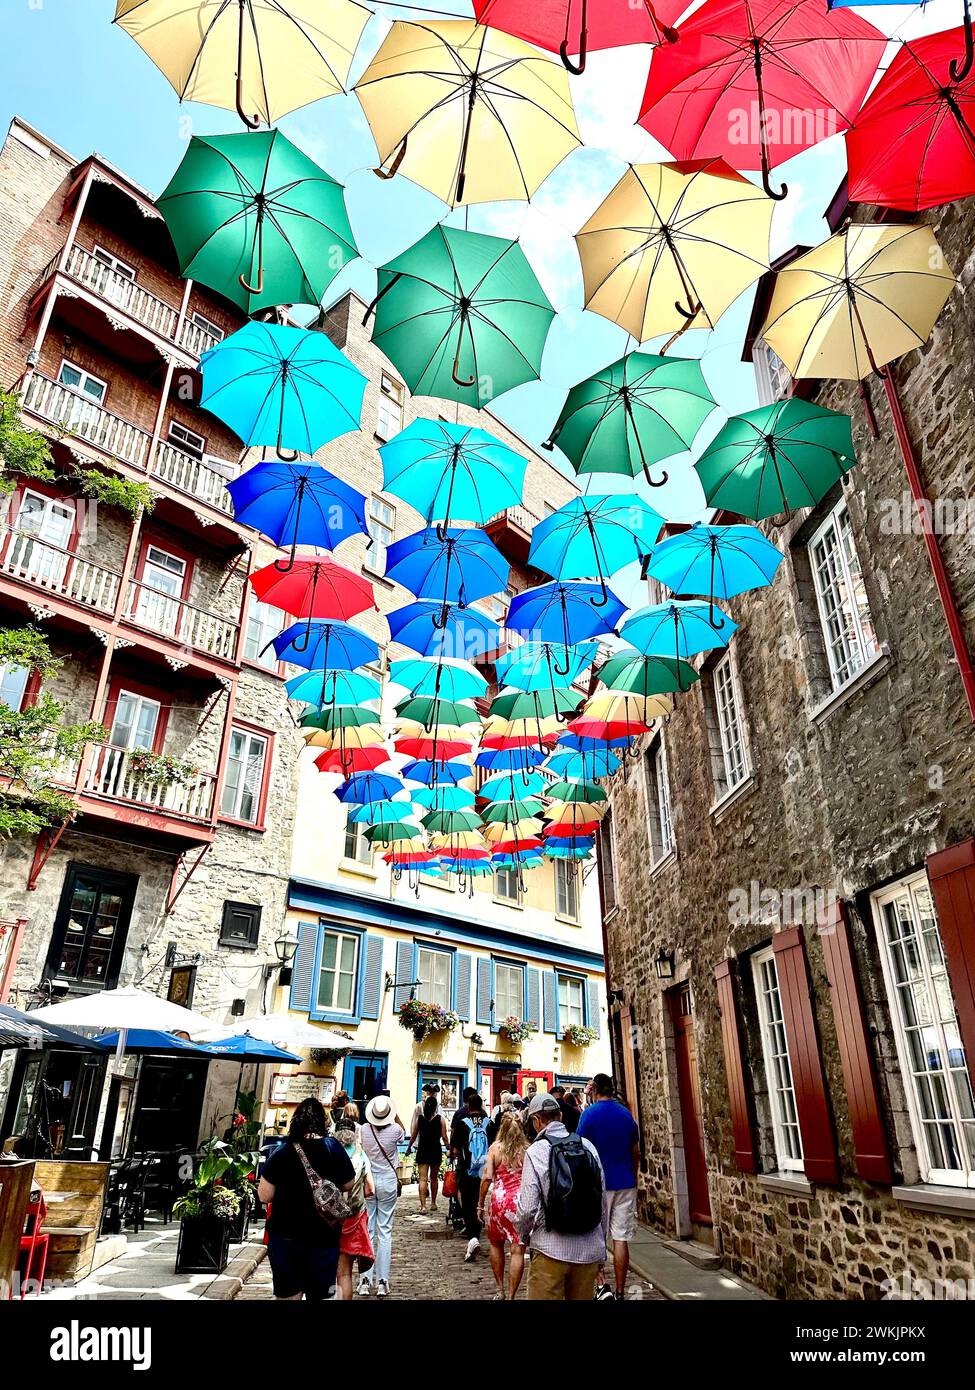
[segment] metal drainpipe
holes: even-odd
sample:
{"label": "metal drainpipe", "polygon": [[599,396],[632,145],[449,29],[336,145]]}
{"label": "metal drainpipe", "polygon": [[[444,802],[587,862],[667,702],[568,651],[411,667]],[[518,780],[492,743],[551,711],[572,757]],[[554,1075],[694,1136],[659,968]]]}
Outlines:
{"label": "metal drainpipe", "polygon": [[933,575],[945,617],[953,650],[963,685],[971,722],[975,724],[975,673],[962,622],[937,537],[931,525],[931,504],[926,494],[917,456],[913,445],[892,370],[889,366],[881,373],[894,426],[912,493],[920,519]]}

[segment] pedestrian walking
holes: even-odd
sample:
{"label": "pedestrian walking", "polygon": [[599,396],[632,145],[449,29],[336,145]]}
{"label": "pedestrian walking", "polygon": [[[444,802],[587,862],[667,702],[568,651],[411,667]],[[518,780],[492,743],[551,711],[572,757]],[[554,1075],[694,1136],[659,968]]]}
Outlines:
{"label": "pedestrian walking", "polygon": [[584,1301],[593,1299],[598,1270],[606,1255],[603,1197],[605,1188],[602,1167],[595,1147],[586,1138],[570,1134],[563,1123],[558,1101],[548,1092],[535,1095],[527,1112],[538,1137],[526,1152],[517,1209],[519,1229],[523,1239],[530,1240],[532,1252],[527,1298],[534,1301]]}
{"label": "pedestrian walking", "polygon": [[296,1107],[286,1140],[269,1155],[259,1182],[258,1192],[261,1203],[273,1203],[268,1220],[268,1257],[272,1272],[273,1290],[275,1299],[321,1301],[331,1297],[336,1287],[342,1221],[328,1222],[319,1213],[312,1185],[322,1178],[330,1187],[330,1196],[350,1192],[355,1182],[355,1169],[343,1146],[327,1135],[328,1119],[320,1101],[309,1097]]}
{"label": "pedestrian walking", "polygon": [[[519,1115],[509,1107],[501,1116],[496,1138],[490,1147],[480,1185],[478,1217],[483,1222],[486,1202],[490,1196],[490,1214],[487,1227],[490,1262],[498,1287],[495,1300],[514,1299],[522,1279],[525,1259],[525,1249],[517,1223],[517,1209],[525,1155],[528,1145]],[[505,1257],[508,1244],[510,1248],[509,1272],[507,1293],[505,1283]]]}
{"label": "pedestrian walking", "polygon": [[372,1264],[375,1257],[368,1227],[367,1199],[376,1193],[370,1162],[359,1144],[356,1106],[350,1103],[335,1121],[333,1136],[343,1147],[355,1170],[355,1179],[347,1197],[350,1213],[343,1224],[340,1236],[337,1281],[339,1299],[352,1300],[354,1264],[358,1261],[361,1276]]}
{"label": "pedestrian walking", "polygon": [[421,1214],[427,1211],[428,1194],[430,1199],[430,1210],[436,1211],[443,1151],[449,1143],[445,1120],[440,1111],[436,1095],[428,1094],[419,1113],[415,1112],[409,1146],[406,1151],[407,1157],[415,1145],[416,1149],[419,1186],[419,1207]]}
{"label": "pedestrian walking", "polygon": [[427,1081],[421,1086],[421,1096],[414,1109],[411,1124],[411,1130],[422,1113],[426,1100],[432,1096],[435,1100],[439,1110],[440,1092],[441,1088],[437,1082]]}
{"label": "pedestrian walking", "polygon": [[[580,1117],[578,1133],[593,1144],[600,1157],[605,1177],[604,1217],[607,1239],[611,1244],[615,1279],[614,1298],[623,1300],[629,1268],[629,1243],[636,1235],[636,1211],[637,1177],[640,1159],[640,1137],[638,1125],[629,1110],[615,1098],[612,1077],[598,1073],[593,1079],[593,1100]],[[608,1288],[601,1277],[599,1286]]]}
{"label": "pedestrian walking", "polygon": [[398,1167],[398,1146],[406,1134],[396,1118],[392,1102],[387,1095],[377,1095],[367,1105],[361,1133],[361,1145],[371,1167],[375,1191],[373,1196],[366,1199],[370,1235],[376,1263],[359,1279],[358,1294],[367,1294],[374,1288],[379,1297],[390,1293],[390,1273],[393,1219],[400,1190]]}
{"label": "pedestrian walking", "polygon": [[560,1106],[563,1122],[570,1133],[576,1133],[581,1116],[577,1095],[574,1090],[569,1090],[564,1093]]}
{"label": "pedestrian walking", "polygon": [[476,1091],[467,1096],[466,1106],[455,1114],[450,1135],[450,1153],[456,1164],[460,1205],[464,1220],[464,1232],[468,1242],[464,1262],[472,1262],[478,1251],[482,1223],[478,1215],[480,1187],[492,1135],[481,1097]]}

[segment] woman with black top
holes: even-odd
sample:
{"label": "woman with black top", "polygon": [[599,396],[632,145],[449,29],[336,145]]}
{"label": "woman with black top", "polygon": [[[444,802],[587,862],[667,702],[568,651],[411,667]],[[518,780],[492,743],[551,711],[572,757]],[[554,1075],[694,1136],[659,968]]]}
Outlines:
{"label": "woman with black top", "polygon": [[406,1151],[406,1157],[416,1147],[419,1186],[420,1213],[427,1211],[428,1191],[431,1202],[431,1210],[436,1211],[443,1148],[449,1143],[445,1120],[440,1111],[436,1095],[429,1095],[423,1104],[422,1109],[414,1118],[409,1146]]}
{"label": "woman with black top", "polygon": [[342,1145],[327,1136],[328,1122],[323,1106],[317,1099],[309,1098],[299,1103],[292,1118],[287,1139],[268,1157],[259,1184],[259,1197],[262,1203],[273,1203],[268,1222],[268,1253],[272,1274],[275,1299],[320,1301],[331,1297],[335,1291],[341,1224],[329,1225],[319,1216],[314,1203],[311,1185],[298,1151],[302,1152],[314,1170],[344,1192],[352,1188],[356,1172]]}

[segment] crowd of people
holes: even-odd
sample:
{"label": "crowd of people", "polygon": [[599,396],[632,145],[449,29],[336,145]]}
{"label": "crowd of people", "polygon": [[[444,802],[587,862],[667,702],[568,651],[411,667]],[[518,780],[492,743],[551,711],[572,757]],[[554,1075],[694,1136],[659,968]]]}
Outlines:
{"label": "crowd of people", "polygon": [[447,1217],[464,1230],[466,1263],[478,1259],[485,1234],[499,1301],[515,1298],[528,1265],[527,1298],[537,1301],[620,1300],[625,1296],[630,1243],[636,1231],[636,1193],[640,1154],[638,1125],[628,1108],[617,1098],[611,1076],[596,1075],[584,1094],[559,1086],[543,1093],[529,1080],[523,1096],[506,1091],[489,1114],[478,1091],[469,1087],[447,1125],[437,1082],[426,1082],[407,1131],[387,1094],[376,1095],[361,1112],[344,1091],[335,1096],[328,1111],[316,1098],[298,1104],[287,1136],[266,1157],[259,1183],[259,1199],[268,1205],[268,1254],[276,1299],[351,1299],[358,1264],[357,1295],[389,1296],[394,1215],[402,1192],[400,1147],[406,1139],[405,1158],[415,1151],[420,1213],[439,1211],[438,1197],[448,1200]]}

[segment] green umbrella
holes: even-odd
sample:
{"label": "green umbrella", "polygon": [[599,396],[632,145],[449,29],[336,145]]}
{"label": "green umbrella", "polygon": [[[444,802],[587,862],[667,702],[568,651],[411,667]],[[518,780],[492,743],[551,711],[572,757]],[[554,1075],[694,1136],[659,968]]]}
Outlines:
{"label": "green umbrella", "polygon": [[645,655],[633,648],[627,647],[620,650],[607,660],[597,672],[599,679],[612,690],[644,697],[656,694],[678,691],[684,692],[701,676],[690,662],[654,655]]}
{"label": "green umbrella", "polygon": [[635,478],[642,470],[651,486],[662,486],[668,479],[666,471],[658,481],[651,478],[650,466],[690,447],[697,432],[716,404],[706,383],[699,361],[632,352],[572,388],[550,438],[545,447],[559,446],[577,472],[621,473]]}
{"label": "green umbrella", "polygon": [[709,504],[758,520],[800,507],[814,506],[855,463],[851,417],[794,397],[730,418],[695,464]]}
{"label": "green umbrella", "polygon": [[452,833],[456,831],[468,831],[479,830],[481,826],[481,818],[476,812],[469,810],[443,810],[432,811],[423,816],[422,825],[428,830],[434,833]]}
{"label": "green umbrella", "polygon": [[580,803],[593,804],[602,802],[607,800],[607,794],[604,788],[597,783],[586,781],[572,782],[560,781],[553,784],[547,789],[546,794],[551,800],[566,803]]}
{"label": "green umbrella", "polygon": [[276,130],[193,138],[173,178],[156,203],[164,215],[177,252],[181,273],[219,292],[249,314],[282,304],[319,304],[327,288],[341,268],[358,254],[346,212],[342,186]]}
{"label": "green umbrella", "polygon": [[400,717],[412,720],[430,729],[438,725],[447,726],[462,726],[480,723],[480,716],[472,706],[463,703],[428,697],[409,697],[396,705],[396,712]]}
{"label": "green umbrella", "polygon": [[378,271],[378,293],[363,321],[374,311],[373,340],[399,370],[412,393],[465,402],[477,408],[519,384],[539,377],[543,349],[554,311],[517,242],[438,224],[411,248]]}
{"label": "green umbrella", "polygon": [[354,705],[337,705],[319,709],[312,707],[299,719],[299,727],[332,730],[342,728],[356,728],[377,723],[381,717],[376,710]]}
{"label": "green umbrella", "polygon": [[404,823],[385,821],[367,827],[364,833],[365,838],[371,842],[382,842],[385,846],[397,841],[417,839],[420,833],[419,828],[415,825]]}
{"label": "green umbrella", "polygon": [[482,817],[484,823],[514,824],[520,820],[539,816],[543,809],[540,801],[536,798],[525,798],[494,803],[485,808]]}
{"label": "green umbrella", "polygon": [[575,713],[585,697],[580,691],[558,687],[528,692],[515,690],[504,692],[494,699],[490,708],[490,714],[508,720],[521,719],[533,719],[540,720],[553,716],[558,717]]}

